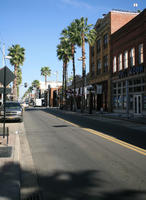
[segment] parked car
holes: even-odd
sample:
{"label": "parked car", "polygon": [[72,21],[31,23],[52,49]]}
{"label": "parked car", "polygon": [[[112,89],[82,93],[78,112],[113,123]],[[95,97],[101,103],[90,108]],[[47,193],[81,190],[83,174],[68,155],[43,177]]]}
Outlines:
{"label": "parked car", "polygon": [[[11,102],[6,102],[5,105],[5,119],[8,120],[18,120],[22,122],[23,120],[23,111],[22,107],[19,102],[9,101]],[[4,106],[2,105],[0,113],[0,119],[4,119]]]}
{"label": "parked car", "polygon": [[27,102],[22,102],[21,105],[23,109],[24,110],[29,107],[29,103]]}

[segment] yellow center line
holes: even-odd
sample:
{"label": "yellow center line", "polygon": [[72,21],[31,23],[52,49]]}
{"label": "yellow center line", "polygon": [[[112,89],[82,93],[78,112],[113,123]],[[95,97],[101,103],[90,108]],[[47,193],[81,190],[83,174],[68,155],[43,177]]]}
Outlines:
{"label": "yellow center line", "polygon": [[[137,152],[145,156],[146,156],[146,150],[145,150],[134,145],[132,145],[126,142],[120,140],[108,135],[98,131],[92,129],[86,128],[84,128],[80,126],[70,122],[59,117],[55,117],[71,125],[82,129],[83,130],[93,134],[101,137],[107,140],[111,141],[120,145],[127,148]],[[54,116],[55,115],[49,114],[50,115]]]}
{"label": "yellow center line", "polygon": [[146,150],[143,149],[136,146],[130,144],[126,142],[124,142],[111,136],[109,136],[103,133],[96,131],[92,129],[87,128],[83,128],[83,130],[87,131],[95,135],[97,135],[103,138],[118,144],[120,144],[120,145],[132,150],[133,150],[141,154],[146,156]]}

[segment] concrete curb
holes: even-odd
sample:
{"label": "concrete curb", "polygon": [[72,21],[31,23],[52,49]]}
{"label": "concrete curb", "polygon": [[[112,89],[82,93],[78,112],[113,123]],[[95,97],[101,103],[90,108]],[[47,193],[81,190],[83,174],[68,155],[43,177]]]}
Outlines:
{"label": "concrete curb", "polygon": [[[20,156],[21,176],[21,183],[20,198],[21,200],[28,199],[36,199],[33,197],[37,196],[38,199],[41,200],[40,193],[41,193],[39,189],[38,182],[37,174],[32,157],[32,156],[28,142],[25,131],[24,124],[23,125],[23,132],[24,133],[20,134],[20,143],[21,147]],[[38,197],[39,195],[39,199]]]}
{"label": "concrete curb", "polygon": [[127,121],[133,123],[146,125],[146,117],[145,119],[144,117],[145,121],[144,120],[140,120],[138,119],[125,117],[119,116],[107,115],[103,113],[103,114],[98,113],[94,113],[94,112],[91,114],[87,113],[89,112],[84,112],[82,113],[78,111],[79,112],[75,112],[68,110],[60,110],[60,111],[65,113],[66,112],[70,113],[71,114],[78,113],[79,115],[84,116],[91,118],[93,116],[101,119],[103,118],[107,119],[111,119],[121,121],[119,120],[123,121]]}

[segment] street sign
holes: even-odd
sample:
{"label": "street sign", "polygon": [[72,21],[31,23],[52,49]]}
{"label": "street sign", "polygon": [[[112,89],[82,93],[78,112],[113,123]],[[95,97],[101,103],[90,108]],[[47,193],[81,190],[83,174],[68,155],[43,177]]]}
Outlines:
{"label": "street sign", "polygon": [[5,66],[6,67],[1,68],[0,71],[0,81],[4,86],[4,70],[6,74],[6,78],[5,82],[6,86],[15,79],[15,75],[14,74],[9,68]]}
{"label": "street sign", "polygon": [[[6,94],[10,94],[11,92],[11,88],[6,88]],[[4,88],[0,87],[0,94],[3,93],[4,93]]]}

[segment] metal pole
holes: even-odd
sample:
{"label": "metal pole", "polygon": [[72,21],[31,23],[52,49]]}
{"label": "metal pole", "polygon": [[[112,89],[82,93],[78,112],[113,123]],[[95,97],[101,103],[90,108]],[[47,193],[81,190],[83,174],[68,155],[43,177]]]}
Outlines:
{"label": "metal pole", "polygon": [[4,68],[4,99],[3,103],[4,107],[4,116],[3,129],[3,139],[5,136],[5,121],[6,111],[5,107],[6,97],[6,65]]}
{"label": "metal pole", "polygon": [[8,145],[9,137],[9,128],[7,126],[7,143]]}
{"label": "metal pole", "polygon": [[126,96],[127,104],[126,109],[127,115],[129,118],[129,87],[128,80],[126,80]]}

